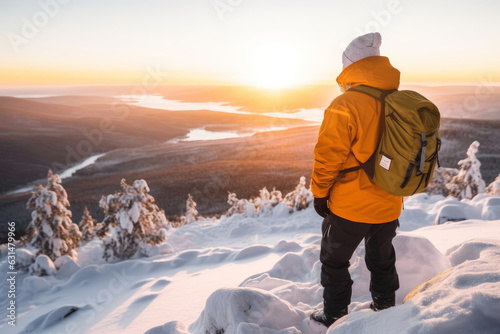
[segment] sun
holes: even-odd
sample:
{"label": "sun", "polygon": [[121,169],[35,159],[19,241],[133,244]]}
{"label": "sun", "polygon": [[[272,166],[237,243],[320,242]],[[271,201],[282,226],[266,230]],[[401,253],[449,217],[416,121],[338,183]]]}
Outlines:
{"label": "sun", "polygon": [[292,45],[281,43],[267,43],[256,46],[253,53],[250,61],[249,74],[251,84],[262,88],[271,89],[276,89],[287,88],[299,85],[298,74],[300,59],[298,49]]}

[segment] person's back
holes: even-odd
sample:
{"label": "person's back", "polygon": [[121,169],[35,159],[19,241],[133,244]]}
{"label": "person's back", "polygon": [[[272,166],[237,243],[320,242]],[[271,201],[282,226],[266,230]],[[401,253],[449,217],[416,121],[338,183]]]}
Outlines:
{"label": "person's back", "polygon": [[[318,142],[315,148],[315,163],[311,186],[313,194],[317,197],[323,197],[330,195],[329,207],[332,212],[347,219],[361,222],[369,220],[374,223],[382,223],[399,218],[401,207],[401,197],[391,195],[374,185],[365,173],[360,170],[347,174],[343,178],[338,178],[335,172],[360,165],[355,159],[364,162],[369,158],[376,148],[382,134],[383,124],[379,121],[381,112],[380,103],[371,97],[357,92],[348,91],[336,98],[326,110],[323,123],[321,127]],[[400,72],[391,65],[388,58],[379,56],[372,56],[355,62],[344,69],[337,79],[339,85],[350,88],[360,85],[366,85],[384,90],[397,89],[399,85]],[[332,188],[332,179],[335,179],[335,187]],[[342,128],[338,124],[346,124]]]}
{"label": "person's back", "polygon": [[350,303],[352,281],[348,273],[349,261],[358,244],[365,238],[367,268],[373,273],[370,289],[374,300],[373,309],[381,309],[394,305],[394,293],[399,287],[398,279],[394,264],[395,258],[392,242],[397,226],[402,204],[402,198],[388,193],[372,183],[364,171],[360,169],[350,173],[338,174],[342,170],[358,166],[372,155],[377,146],[383,131],[383,124],[380,120],[381,104],[376,99],[358,92],[345,90],[361,85],[371,86],[383,90],[390,90],[399,88],[400,73],[390,63],[388,58],[379,56],[380,34],[374,33],[358,37],[350,43],[343,55],[344,68],[337,81],[345,93],[336,98],[326,110],[314,152],[315,160],[311,183],[311,189],[315,198],[315,208],[320,215],[324,217],[320,260],[323,264],[322,269],[321,282],[324,287],[324,310],[313,314],[312,318],[328,326],[336,320],[347,313],[347,307]]}

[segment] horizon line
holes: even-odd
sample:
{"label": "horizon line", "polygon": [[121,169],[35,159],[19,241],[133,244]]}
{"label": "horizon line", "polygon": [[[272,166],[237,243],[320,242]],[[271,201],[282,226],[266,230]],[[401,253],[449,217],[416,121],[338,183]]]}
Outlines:
{"label": "horizon line", "polygon": [[[248,84],[240,84],[236,83],[232,84],[226,83],[175,83],[160,85],[158,85],[154,88],[163,87],[170,87],[174,86],[179,87],[185,86],[186,87],[202,86],[223,87],[237,87],[252,88],[262,90],[289,90],[298,89],[306,87],[319,86],[337,86],[337,82],[333,83],[309,83],[290,87],[280,88],[266,88]],[[99,84],[56,84],[34,85],[0,85],[0,89],[32,89],[55,88],[104,87],[132,87],[137,85],[135,84]],[[500,81],[486,82],[479,81],[475,82],[435,82],[431,81],[427,82],[414,82],[400,82],[400,86],[426,86],[430,87],[459,86],[463,87],[472,86],[500,86]]]}

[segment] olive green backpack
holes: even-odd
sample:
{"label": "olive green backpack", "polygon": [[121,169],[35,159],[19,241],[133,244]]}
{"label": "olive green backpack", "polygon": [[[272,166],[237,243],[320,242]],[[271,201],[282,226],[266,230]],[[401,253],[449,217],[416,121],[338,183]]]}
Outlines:
{"label": "olive green backpack", "polygon": [[438,153],[441,143],[439,135],[440,115],[438,108],[430,101],[418,93],[410,90],[393,90],[385,91],[364,85],[351,88],[349,91],[359,92],[370,96],[380,101],[382,106],[381,118],[385,125],[381,139],[376,150],[368,160],[359,166],[340,171],[346,173],[363,168],[373,183],[391,194],[398,196],[407,196],[424,191],[432,179],[435,167],[438,163]]}

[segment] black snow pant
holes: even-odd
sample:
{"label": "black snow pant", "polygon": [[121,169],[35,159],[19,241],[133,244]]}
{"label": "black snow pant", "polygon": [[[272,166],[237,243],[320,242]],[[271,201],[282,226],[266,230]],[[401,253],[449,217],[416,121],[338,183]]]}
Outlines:
{"label": "black snow pant", "polygon": [[373,297],[394,295],[395,291],[399,288],[399,281],[395,265],[396,258],[392,240],[396,234],[396,228],[400,225],[398,220],[380,224],[359,223],[345,219],[330,213],[323,221],[320,260],[322,264],[321,277],[321,283],[324,288],[324,298],[325,312],[332,314],[349,305],[351,300],[353,282],[348,271],[352,255],[363,238],[365,239],[365,263],[371,273],[370,290]]}

